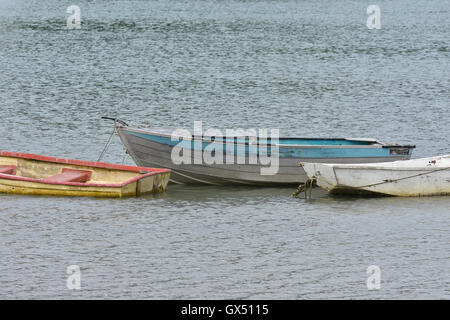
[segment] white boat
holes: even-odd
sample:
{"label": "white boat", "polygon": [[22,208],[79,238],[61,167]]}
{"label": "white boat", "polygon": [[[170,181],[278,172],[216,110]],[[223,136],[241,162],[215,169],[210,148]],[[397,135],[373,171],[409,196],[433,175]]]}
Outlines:
{"label": "white boat", "polygon": [[364,194],[368,193],[398,196],[421,196],[450,195],[450,155],[443,155],[434,157],[410,160],[380,163],[366,164],[336,164],[314,163],[302,162],[301,165],[310,179],[314,179],[319,186],[333,193],[345,193]]}

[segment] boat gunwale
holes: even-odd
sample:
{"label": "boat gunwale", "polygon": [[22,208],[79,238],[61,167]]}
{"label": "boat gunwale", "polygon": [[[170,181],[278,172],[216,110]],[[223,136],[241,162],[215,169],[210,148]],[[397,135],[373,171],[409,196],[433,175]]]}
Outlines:
{"label": "boat gunwale", "polygon": [[[413,149],[417,147],[414,145],[408,145],[386,144],[375,139],[371,140],[351,138],[314,138],[288,137],[280,138],[278,139],[299,140],[337,140],[352,141],[371,142],[374,144],[362,145],[309,145],[287,144],[251,144],[247,142],[241,142],[235,141],[231,142],[227,141],[220,141],[212,140],[202,136],[200,140],[203,142],[208,142],[212,143],[215,142],[227,145],[249,145],[276,146],[280,148],[297,148],[301,149],[312,148],[320,148],[341,149],[346,148],[357,149],[380,148],[404,148]],[[135,132],[167,138],[172,138],[171,135],[154,131],[148,128],[144,129],[127,126],[118,125],[116,128],[128,130]],[[196,137],[193,135],[188,137],[179,137],[184,139],[194,141]]]}
{"label": "boat gunwale", "polygon": [[351,169],[352,170],[358,169],[359,170],[365,170],[370,171],[374,170],[379,171],[426,171],[432,172],[435,171],[443,171],[449,169],[450,169],[450,166],[438,167],[340,167],[334,166],[333,168],[341,170]]}
{"label": "boat gunwale", "polygon": [[[356,170],[354,169],[363,170],[367,170],[369,171],[374,170],[378,171],[382,170],[389,171],[430,171],[430,172],[450,169],[450,167],[449,166],[445,167],[366,167],[354,166],[350,167],[336,166],[328,166],[331,168],[343,170],[347,169]],[[320,163],[320,165],[328,165],[330,164],[324,163]]]}
{"label": "boat gunwale", "polygon": [[0,174],[0,179],[23,181],[37,183],[45,185],[60,185],[84,187],[104,187],[121,188],[144,178],[162,173],[170,173],[171,169],[139,167],[99,162],[93,162],[81,160],[75,160],[63,158],[58,158],[26,153],[9,152],[5,151],[0,151],[0,157],[20,158],[28,160],[33,160],[60,164],[73,165],[95,168],[132,172],[149,171],[149,172],[141,174],[123,182],[115,184],[107,183],[93,183],[71,182],[44,182],[39,179],[17,176],[16,175]]}
{"label": "boat gunwale", "polygon": [[439,156],[406,160],[402,160],[390,162],[386,162],[384,166],[380,166],[381,163],[370,163],[369,165],[365,163],[348,164],[336,163],[322,163],[316,162],[302,161],[298,164],[304,168],[304,164],[312,164],[316,165],[325,166],[329,168],[337,169],[360,170],[370,170],[404,171],[441,171],[445,170],[450,169],[450,166],[438,166],[434,165],[420,166],[410,166],[412,167],[404,166],[390,166],[388,165],[397,162],[403,162],[408,161],[408,162],[420,160],[427,161],[439,160],[445,158],[450,158],[450,154]]}

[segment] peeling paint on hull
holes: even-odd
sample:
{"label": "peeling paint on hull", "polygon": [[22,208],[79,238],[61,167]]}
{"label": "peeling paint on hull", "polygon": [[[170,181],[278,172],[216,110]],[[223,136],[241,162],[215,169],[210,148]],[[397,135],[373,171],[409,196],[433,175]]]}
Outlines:
{"label": "peeling paint on hull", "polygon": [[303,168],[307,172],[308,176],[316,179],[317,185],[335,194],[375,194],[408,197],[435,196],[443,196],[450,195],[450,155],[443,156],[388,163],[348,165],[336,164],[302,163]]}

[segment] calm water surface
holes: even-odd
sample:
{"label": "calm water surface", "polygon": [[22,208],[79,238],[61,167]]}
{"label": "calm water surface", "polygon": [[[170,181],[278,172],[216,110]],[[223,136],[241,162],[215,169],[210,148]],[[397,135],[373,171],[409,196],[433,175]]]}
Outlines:
{"label": "calm water surface", "polygon": [[[82,30],[66,30],[68,1],[34,1],[0,0],[0,149],[90,160],[96,160],[112,130],[111,123],[100,120],[101,115],[117,116],[131,123],[191,127],[194,120],[204,120],[204,126],[222,128],[279,128],[282,135],[317,137],[373,137],[381,140],[418,145],[413,157],[450,153],[450,1],[380,1],[382,29],[367,30],[367,1],[130,1],[77,1],[82,15]],[[145,299],[168,298],[268,298],[305,299],[353,298],[450,299],[450,197],[416,198],[335,198],[315,189],[312,201],[291,198],[292,188],[185,187],[171,185],[165,194],[132,199],[114,200],[0,195],[0,298],[134,298]],[[66,288],[66,267],[79,264],[82,275],[82,290],[72,292]],[[381,267],[381,290],[369,291],[366,286],[368,265]],[[104,160],[120,164],[124,150],[116,138]]]}

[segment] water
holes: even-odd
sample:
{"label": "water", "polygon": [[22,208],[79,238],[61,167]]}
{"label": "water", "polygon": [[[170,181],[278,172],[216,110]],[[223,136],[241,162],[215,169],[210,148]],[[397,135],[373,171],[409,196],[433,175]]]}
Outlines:
{"label": "water", "polygon": [[[98,119],[103,115],[117,116],[129,122],[192,127],[194,120],[204,120],[204,126],[222,128],[279,128],[282,135],[314,137],[373,137],[381,140],[418,145],[413,157],[450,153],[449,103],[450,99],[450,1],[376,1],[381,9],[381,30],[367,30],[367,1],[156,1],[80,1],[82,30],[66,30],[68,1],[32,1],[0,0],[0,109],[3,122],[0,128],[0,149],[96,161],[111,131],[111,123]],[[181,187],[171,185],[165,194],[134,199],[114,200],[0,195],[0,298],[17,298],[284,298],[288,299],[367,298],[433,299],[450,298],[449,198],[335,198],[315,189],[311,201],[290,198],[292,188]],[[66,288],[67,266],[80,265],[83,289],[74,292]],[[367,291],[367,266],[378,265],[381,269],[381,290]],[[116,138],[104,160],[120,164],[124,150]]]}

